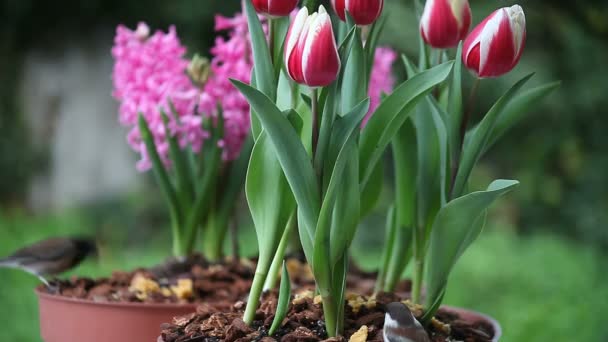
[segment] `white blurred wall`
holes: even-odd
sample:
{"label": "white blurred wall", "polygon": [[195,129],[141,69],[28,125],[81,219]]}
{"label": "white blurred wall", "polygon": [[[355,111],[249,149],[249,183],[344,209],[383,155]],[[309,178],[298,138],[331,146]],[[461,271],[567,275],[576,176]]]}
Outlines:
{"label": "white blurred wall", "polygon": [[102,198],[110,197],[134,190],[142,183],[135,169],[136,154],[130,150],[126,142],[126,129],[119,125],[117,117],[117,105],[111,94],[112,89],[111,74],[113,62],[110,53],[112,42],[112,31],[95,35],[85,42],[67,44],[64,48],[55,48],[50,52],[41,47],[28,52],[25,60],[21,93],[22,106],[28,122],[35,149],[48,151],[49,165],[38,171],[33,180],[29,196],[29,205],[37,210],[61,209]]}

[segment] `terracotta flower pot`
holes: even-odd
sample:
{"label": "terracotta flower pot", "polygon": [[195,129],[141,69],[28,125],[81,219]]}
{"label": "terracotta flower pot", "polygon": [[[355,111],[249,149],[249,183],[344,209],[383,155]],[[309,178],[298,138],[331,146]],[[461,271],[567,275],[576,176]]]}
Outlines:
{"label": "terracotta flower pot", "polygon": [[196,311],[196,304],[157,304],[96,302],[53,295],[36,290],[39,300],[40,326],[41,336],[44,342],[67,342],[76,341],[99,342],[151,342],[156,340],[160,332],[160,325],[165,322],[170,322],[173,317],[187,314]]}
{"label": "terracotta flower pot", "polygon": [[442,309],[448,311],[453,312],[459,315],[461,319],[466,321],[470,323],[482,322],[493,327],[494,332],[494,336],[491,342],[498,342],[502,334],[502,329],[499,323],[494,319],[484,314],[469,310],[461,308],[454,307],[448,306],[442,306]]}

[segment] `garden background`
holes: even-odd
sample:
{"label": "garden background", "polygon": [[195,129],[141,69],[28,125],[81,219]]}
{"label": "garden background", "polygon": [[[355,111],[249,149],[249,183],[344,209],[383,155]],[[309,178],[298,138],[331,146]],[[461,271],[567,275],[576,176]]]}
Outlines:
{"label": "garden background", "polygon": [[[49,236],[79,234],[95,236],[101,246],[99,261],[85,263],[76,273],[99,276],[114,270],[157,264],[171,252],[167,216],[150,174],[138,175],[134,165],[136,156],[125,143],[126,130],[118,125],[117,106],[111,96],[111,45],[116,24],[123,23],[133,28],[140,19],[161,30],[174,23],[189,51],[206,53],[213,41],[213,13],[233,14],[241,6],[238,0],[177,0],[173,1],[99,0],[0,0],[0,256],[5,256],[22,245]],[[528,42],[521,64],[508,76],[482,85],[482,96],[488,103],[478,103],[478,117],[507,86],[529,71],[537,71],[533,84],[562,79],[562,87],[492,150],[473,176],[473,184],[482,187],[497,176],[521,180],[521,186],[493,209],[490,223],[478,242],[464,256],[450,282],[446,303],[480,310],[497,318],[503,324],[505,342],[528,341],[608,341],[605,315],[608,311],[608,136],[608,5],[605,0],[571,1],[519,1],[527,13]],[[0,341],[39,341],[36,299],[32,291],[37,279],[16,271],[0,269]],[[383,42],[413,56],[418,46],[416,21],[411,0],[386,0],[388,19]],[[355,257],[365,267],[371,269],[378,263],[386,206],[392,195],[388,183],[376,212],[367,219],[355,242]],[[475,23],[497,8],[515,1],[471,0]],[[244,201],[240,208],[242,240],[252,239],[253,232]],[[254,254],[250,244],[242,244],[245,254]]]}

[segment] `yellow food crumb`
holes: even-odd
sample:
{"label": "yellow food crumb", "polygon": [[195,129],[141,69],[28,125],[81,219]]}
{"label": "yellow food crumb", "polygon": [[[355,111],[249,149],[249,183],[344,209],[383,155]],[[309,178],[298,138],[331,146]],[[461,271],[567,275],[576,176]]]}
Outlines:
{"label": "yellow food crumb", "polygon": [[177,298],[182,299],[187,299],[193,296],[193,283],[191,279],[179,279],[177,285],[173,286],[171,286],[171,291],[175,294]]}
{"label": "yellow food crumb", "polygon": [[363,296],[350,293],[346,295],[346,299],[348,304],[352,309],[353,313],[358,313],[362,307],[369,309],[373,309],[376,305],[376,299],[374,296],[367,298]]}
{"label": "yellow food crumb", "polygon": [[363,342],[367,341],[368,332],[368,328],[365,324],[362,327],[349,338],[349,342]]}
{"label": "yellow food crumb", "polygon": [[289,274],[295,277],[299,277],[304,279],[313,280],[314,278],[312,271],[307,263],[303,263],[296,259],[288,259],[286,262],[286,266],[288,270]]}
{"label": "yellow food crumb", "polygon": [[401,302],[404,304],[405,304],[416,318],[419,318],[423,316],[424,312],[423,306],[419,304],[415,304],[408,299]]}
{"label": "yellow food crumb", "polygon": [[436,329],[445,333],[449,335],[451,331],[451,328],[449,324],[446,324],[440,321],[435,318],[432,318],[431,321],[431,325]]}
{"label": "yellow food crumb", "polygon": [[147,298],[149,294],[158,292],[160,291],[160,287],[158,283],[140,274],[136,274],[133,278],[130,285],[129,290],[134,293],[138,299],[143,300]]}
{"label": "yellow food crumb", "polygon": [[305,299],[310,298],[310,299],[314,298],[314,292],[310,290],[308,290],[298,293],[296,293],[292,302],[292,304],[296,304],[295,305],[304,303],[305,301]]}
{"label": "yellow food crumb", "polygon": [[317,305],[322,303],[322,299],[321,295],[318,295],[314,297],[313,302],[316,306]]}

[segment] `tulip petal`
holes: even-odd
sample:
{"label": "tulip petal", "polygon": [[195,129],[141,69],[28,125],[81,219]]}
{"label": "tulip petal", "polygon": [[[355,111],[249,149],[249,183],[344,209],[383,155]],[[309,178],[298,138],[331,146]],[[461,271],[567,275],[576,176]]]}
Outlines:
{"label": "tulip petal", "polygon": [[516,66],[520,59],[522,54],[526,36],[525,23],[525,16],[520,6],[516,5],[508,8],[502,8],[494,12],[475,28],[467,38],[464,44],[462,58],[465,65],[476,73],[480,77],[498,77],[510,71]]}
{"label": "tulip petal", "polygon": [[515,47],[513,41],[513,35],[511,31],[511,24],[505,9],[503,9],[491,20],[487,24],[481,36],[480,49],[479,75],[483,77],[492,77],[501,75],[511,70],[516,56]]}
{"label": "tulip petal", "polygon": [[297,82],[302,82],[303,78],[302,73],[300,59],[298,58],[297,47],[300,37],[304,31],[307,22],[309,17],[307,8],[303,7],[298,13],[290,27],[286,37],[285,58],[285,63],[289,74],[292,79]]}
{"label": "tulip petal", "polygon": [[338,16],[342,21],[345,21],[346,20],[345,15],[345,1],[347,0],[332,0],[332,6],[334,9],[334,10]]}
{"label": "tulip petal", "polygon": [[340,68],[340,63],[330,18],[326,12],[320,10],[320,14],[314,18],[310,26],[306,39],[306,44],[303,51],[302,60],[303,73],[306,84],[312,87],[325,86],[334,81]]}
{"label": "tulip petal", "polygon": [[384,0],[345,0],[345,8],[352,16],[355,22],[359,25],[368,25],[374,22],[380,15],[383,8]]}
{"label": "tulip petal", "polygon": [[328,85],[336,79],[340,67],[340,63],[330,17],[324,7],[320,6],[318,11],[308,15],[307,8],[302,8],[291,25],[286,38],[285,47],[285,65],[290,77],[298,83],[314,87]]}
{"label": "tulip petal", "polygon": [[430,45],[436,48],[448,48],[456,46],[466,35],[469,29],[471,20],[471,11],[467,0],[427,0],[421,20],[420,28],[420,32],[424,40]]}

